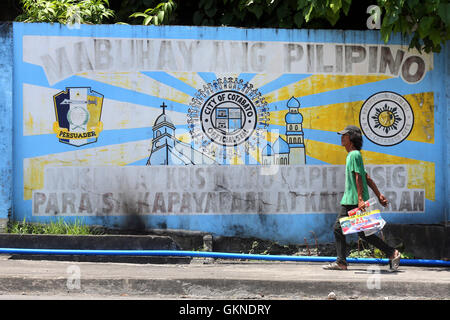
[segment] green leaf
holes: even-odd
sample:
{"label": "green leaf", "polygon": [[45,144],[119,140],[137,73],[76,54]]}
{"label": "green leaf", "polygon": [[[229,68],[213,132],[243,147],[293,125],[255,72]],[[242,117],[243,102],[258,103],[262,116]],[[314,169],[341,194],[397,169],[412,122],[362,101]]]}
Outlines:
{"label": "green leaf", "polygon": [[435,47],[440,45],[441,41],[443,42],[443,38],[442,40],[440,32],[438,29],[432,29],[429,34],[429,37]]}
{"label": "green leaf", "polygon": [[299,11],[306,7],[308,4],[309,3],[308,0],[297,0],[297,11]]}
{"label": "green leaf", "polygon": [[433,23],[434,18],[432,17],[424,17],[420,20],[419,24],[418,31],[421,38],[424,38],[428,36],[431,31],[431,26]]}
{"label": "green leaf", "polygon": [[214,6],[209,9],[205,10],[206,15],[210,18],[212,18],[216,15],[217,11],[217,8]]}
{"label": "green leaf", "polygon": [[303,14],[301,12],[297,12],[294,16],[294,21],[295,25],[299,28],[302,27],[304,21]]}
{"label": "green leaf", "polygon": [[141,17],[145,18],[149,16],[148,15],[140,12],[137,12],[132,14],[128,17],[133,18]]}
{"label": "green leaf", "polygon": [[335,13],[339,12],[342,6],[341,0],[332,0],[330,4],[331,5],[329,5],[333,12],[334,13]]}
{"label": "green leaf", "polygon": [[415,9],[419,2],[419,0],[407,0],[407,4],[410,9]]}
{"label": "green leaf", "polygon": [[196,11],[193,16],[193,21],[194,25],[200,25],[204,17],[204,16],[203,12],[199,11]]}
{"label": "green leaf", "polygon": [[215,7],[214,2],[214,0],[206,0],[205,9],[205,10],[209,10],[210,8]]}
{"label": "green leaf", "polygon": [[163,23],[165,15],[165,12],[161,10],[157,15],[158,21],[161,23]]}
{"label": "green leaf", "polygon": [[144,19],[143,24],[144,25],[148,25],[154,17],[155,16],[149,15]]}
{"label": "green leaf", "polygon": [[383,26],[383,24],[380,30],[381,35],[381,39],[386,43],[389,41],[390,35],[392,31],[392,25],[387,26]]}
{"label": "green leaf", "polygon": [[450,25],[450,3],[440,3],[438,9],[438,15],[447,26]]}
{"label": "green leaf", "polygon": [[328,11],[326,17],[328,21],[329,21],[332,26],[334,26],[336,24],[340,17],[340,15],[338,14],[332,13],[334,12]]}
{"label": "green leaf", "polygon": [[310,18],[314,8],[314,3],[311,3],[309,8],[308,11],[308,12],[305,16],[305,21],[308,22],[309,22]]}
{"label": "green leaf", "polygon": [[264,11],[263,12],[263,7],[260,5],[254,5],[250,7],[249,8],[248,10],[253,13],[256,17],[258,20],[261,17]]}

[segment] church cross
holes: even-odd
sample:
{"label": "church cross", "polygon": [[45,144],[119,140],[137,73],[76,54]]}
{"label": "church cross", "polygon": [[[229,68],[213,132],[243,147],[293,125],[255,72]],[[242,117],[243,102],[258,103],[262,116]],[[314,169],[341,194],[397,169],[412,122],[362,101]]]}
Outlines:
{"label": "church cross", "polygon": [[163,114],[165,114],[165,108],[167,108],[167,105],[165,105],[164,101],[163,104],[159,107],[163,108]]}

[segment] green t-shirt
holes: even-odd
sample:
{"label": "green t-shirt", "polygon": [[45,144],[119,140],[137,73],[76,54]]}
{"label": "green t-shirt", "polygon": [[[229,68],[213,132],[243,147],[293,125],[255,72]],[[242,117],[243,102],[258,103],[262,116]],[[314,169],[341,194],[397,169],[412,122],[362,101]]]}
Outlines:
{"label": "green t-shirt", "polygon": [[356,183],[356,178],[354,172],[361,174],[363,185],[363,200],[365,201],[369,199],[369,195],[368,191],[366,178],[366,174],[361,153],[357,150],[352,150],[354,151],[349,152],[346,158],[345,179],[345,189],[343,197],[341,201],[342,205],[358,205],[358,195]]}

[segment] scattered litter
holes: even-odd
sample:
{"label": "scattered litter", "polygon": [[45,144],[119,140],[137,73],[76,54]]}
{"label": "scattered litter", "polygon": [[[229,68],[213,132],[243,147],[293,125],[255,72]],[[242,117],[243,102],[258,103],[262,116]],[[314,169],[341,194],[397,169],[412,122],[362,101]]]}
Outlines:
{"label": "scattered litter", "polygon": [[336,300],[336,294],[334,292],[330,292],[328,295],[328,299],[331,300]]}

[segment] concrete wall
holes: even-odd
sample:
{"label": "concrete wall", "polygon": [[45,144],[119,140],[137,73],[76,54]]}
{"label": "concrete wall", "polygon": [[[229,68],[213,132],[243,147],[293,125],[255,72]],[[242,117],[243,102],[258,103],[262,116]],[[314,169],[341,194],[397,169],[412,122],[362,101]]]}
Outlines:
{"label": "concrete wall", "polygon": [[8,218],[8,214],[11,212],[12,204],[12,140],[13,117],[12,112],[13,108],[12,104],[13,88],[13,50],[12,27],[12,23],[0,23],[0,86],[1,90],[0,95],[0,187],[0,229],[3,229]]}
{"label": "concrete wall", "polygon": [[[443,54],[446,55],[445,63],[446,77],[445,86],[446,84],[446,108],[444,108],[447,115],[446,131],[447,133],[446,141],[450,141],[450,114],[449,110],[450,102],[450,81],[447,80],[450,78],[450,42],[447,42]],[[450,221],[450,182],[449,178],[450,164],[450,148],[448,142],[446,145],[447,152],[445,153],[446,159],[445,163],[446,163],[448,168],[444,169],[445,181],[447,181],[446,190],[445,194],[447,199],[447,203],[445,213],[446,211],[446,220],[447,226]]]}
{"label": "concrete wall", "polygon": [[81,218],[87,223],[114,227],[186,229],[210,232],[217,235],[257,237],[285,242],[300,242],[315,235],[321,241],[332,241],[331,229],[343,190],[343,169],[346,154],[336,133],[350,123],[361,127],[365,135],[363,149],[366,168],[391,203],[382,215],[388,222],[406,224],[433,224],[448,221],[448,119],[448,67],[448,46],[439,54],[423,54],[409,50],[403,40],[396,36],[388,46],[380,41],[378,32],[249,29],[198,27],[151,27],[112,25],[82,26],[78,29],[59,25],[14,23],[14,220],[45,221],[61,216],[68,220]]}

